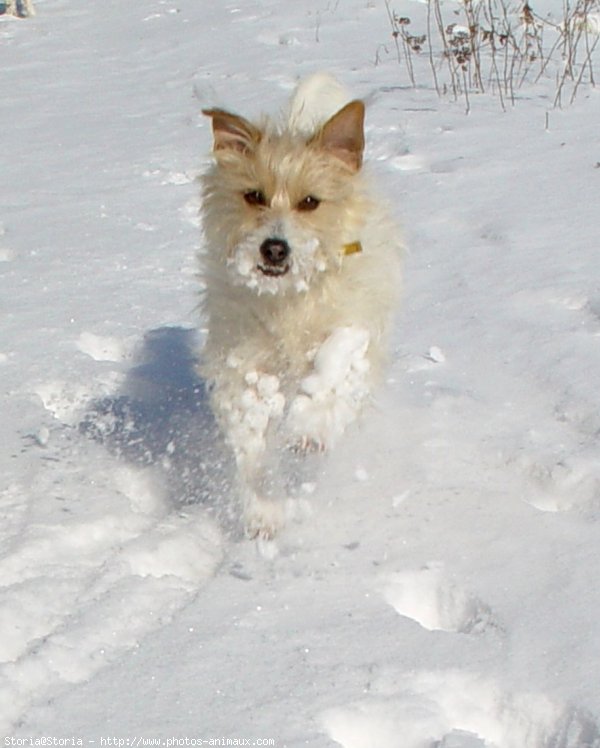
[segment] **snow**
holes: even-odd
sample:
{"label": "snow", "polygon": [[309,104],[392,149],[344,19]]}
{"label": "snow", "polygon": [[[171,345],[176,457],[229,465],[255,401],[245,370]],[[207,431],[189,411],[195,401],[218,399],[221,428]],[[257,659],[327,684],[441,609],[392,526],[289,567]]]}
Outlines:
{"label": "snow", "polygon": [[314,435],[321,446],[330,447],[337,443],[348,427],[357,417],[369,391],[368,377],[370,365],[366,355],[370,340],[369,331],[363,328],[350,326],[336,329],[320,346],[314,358],[314,371],[299,384],[303,393],[296,396],[291,403],[289,417],[291,430],[299,437],[309,434]]}
{"label": "snow", "polygon": [[[0,733],[10,738],[106,738],[273,739],[274,745],[357,748],[583,748],[600,745],[600,523],[600,487],[598,381],[600,346],[598,91],[582,84],[572,106],[555,109],[553,76],[521,89],[505,113],[494,95],[471,96],[469,116],[461,99],[438,98],[425,72],[429,61],[415,59],[416,89],[395,58],[385,6],[365,0],[296,3],[151,0],[141,3],[38,0],[35,19],[0,18],[0,61],[4,76],[0,165],[0,376],[2,399],[0,470]],[[367,102],[367,167],[395,207],[407,237],[404,290],[385,387],[359,427],[350,431],[327,459],[314,455],[320,473],[291,504],[289,524],[276,543],[258,545],[242,539],[228,481],[228,467],[193,366],[203,333],[197,314],[198,176],[211,146],[210,122],[199,115],[203,106],[226,106],[248,117],[283,108],[298,79],[316,69],[328,70]],[[277,408],[277,382],[258,380],[248,388]],[[397,11],[417,19],[417,4],[397,2]],[[537,12],[557,13],[549,0]]]}
{"label": "snow", "polygon": [[279,390],[279,377],[262,374],[253,371],[246,374],[245,381],[248,386],[241,395],[239,406],[232,402],[228,415],[232,434],[238,432],[239,434],[235,439],[235,444],[241,445],[240,450],[247,454],[253,455],[264,450],[265,436],[270,419],[277,419],[283,412],[285,401],[283,394]]}

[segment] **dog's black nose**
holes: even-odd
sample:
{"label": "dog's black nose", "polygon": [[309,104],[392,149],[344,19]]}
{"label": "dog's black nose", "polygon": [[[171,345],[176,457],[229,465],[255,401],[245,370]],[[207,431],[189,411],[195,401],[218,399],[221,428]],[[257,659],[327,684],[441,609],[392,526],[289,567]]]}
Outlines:
{"label": "dog's black nose", "polygon": [[290,254],[290,248],[288,244],[285,240],[273,238],[265,240],[260,247],[260,252],[264,260],[271,265],[279,265],[283,264]]}

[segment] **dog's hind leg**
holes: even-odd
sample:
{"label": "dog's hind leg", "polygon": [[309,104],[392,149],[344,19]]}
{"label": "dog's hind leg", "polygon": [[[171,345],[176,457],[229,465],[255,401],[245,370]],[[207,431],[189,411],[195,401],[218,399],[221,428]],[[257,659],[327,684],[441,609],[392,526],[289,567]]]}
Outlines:
{"label": "dog's hind leg", "polygon": [[270,452],[266,441],[258,448],[247,448],[252,444],[251,440],[244,444],[233,445],[236,459],[238,492],[242,503],[245,535],[252,539],[257,538],[269,540],[276,536],[284,523],[284,505],[280,498],[281,490],[277,465],[267,458]]}
{"label": "dog's hind leg", "polygon": [[244,527],[247,537],[251,539],[258,539],[271,540],[277,535],[284,525],[284,504],[279,500],[266,497],[246,486],[242,490],[242,498],[244,510]]}

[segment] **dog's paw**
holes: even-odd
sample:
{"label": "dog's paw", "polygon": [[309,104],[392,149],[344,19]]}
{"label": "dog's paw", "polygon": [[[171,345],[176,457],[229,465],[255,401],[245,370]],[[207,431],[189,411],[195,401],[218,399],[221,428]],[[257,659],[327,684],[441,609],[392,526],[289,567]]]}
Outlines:
{"label": "dog's paw", "polygon": [[305,435],[290,443],[289,448],[294,454],[303,455],[324,453],[326,450],[326,445],[322,442],[310,436]]}
{"label": "dog's paw", "polygon": [[369,384],[370,364],[367,354],[370,338],[368,331],[357,327],[343,327],[334,331],[320,347],[315,357],[313,371],[300,384],[301,392],[291,401],[288,417],[288,426],[293,438],[302,446],[317,445],[320,452],[331,446],[343,433],[348,425],[355,420],[370,390]]}
{"label": "dog's paw", "polygon": [[248,539],[270,540],[274,539],[283,527],[285,518],[284,508],[281,502],[264,498],[254,497],[245,510],[245,532]]}

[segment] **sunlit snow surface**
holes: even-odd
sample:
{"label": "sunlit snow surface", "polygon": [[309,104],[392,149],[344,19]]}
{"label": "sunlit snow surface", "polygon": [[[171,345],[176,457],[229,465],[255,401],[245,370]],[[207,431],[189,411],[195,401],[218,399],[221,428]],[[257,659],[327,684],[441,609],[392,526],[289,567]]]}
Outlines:
{"label": "sunlit snow surface", "polygon": [[[571,108],[552,109],[553,79],[523,90],[505,114],[494,95],[471,96],[471,110],[433,92],[427,59],[415,59],[416,90],[397,61],[385,6],[371,2],[204,3],[197,0],[85,3],[74,0],[38,0],[35,19],[0,18],[0,63],[4,81],[0,106],[0,381],[2,385],[0,472],[0,733],[10,736],[273,738],[278,746],[412,748],[583,748],[600,745],[597,725],[600,718],[600,490],[598,381],[600,330],[598,91],[582,88]],[[194,255],[201,244],[196,176],[204,168],[212,137],[199,109],[219,105],[250,117],[282,107],[298,78],[319,68],[331,71],[367,103],[367,160],[374,182],[402,220],[408,245],[403,293],[386,385],[360,425],[345,436],[293,502],[288,526],[276,543],[257,547],[241,537],[227,454],[220,442],[194,367],[203,336]],[[424,6],[398,3],[397,11],[416,20]],[[322,386],[333,369],[315,374]]]}

